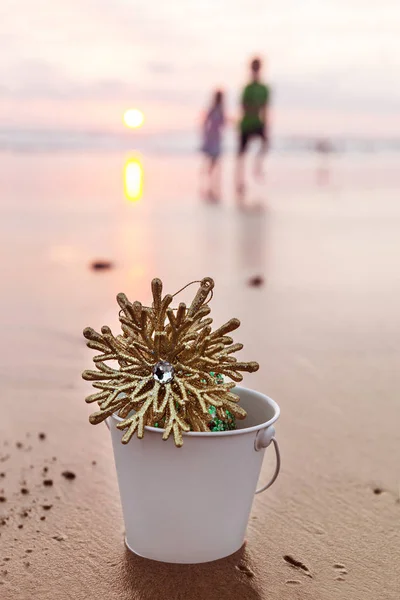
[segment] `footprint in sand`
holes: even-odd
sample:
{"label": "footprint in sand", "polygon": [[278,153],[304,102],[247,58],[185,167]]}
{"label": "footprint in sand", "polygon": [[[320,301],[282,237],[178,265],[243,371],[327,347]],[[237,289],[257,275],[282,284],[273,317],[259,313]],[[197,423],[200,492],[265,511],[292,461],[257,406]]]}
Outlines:
{"label": "footprint in sand", "polygon": [[349,573],[348,572],[344,564],[338,563],[334,563],[333,567],[338,575],[334,578],[338,581],[344,581],[346,580],[345,576]]}
{"label": "footprint in sand", "polygon": [[306,575],[312,579],[312,575],[308,567],[302,562],[296,559],[290,555],[284,555],[283,557],[284,561],[292,567],[300,570]]}
{"label": "footprint in sand", "polygon": [[372,488],[372,492],[376,495],[381,495],[385,493],[389,493],[389,494],[394,496],[395,498],[395,502],[396,504],[400,504],[400,483],[398,486],[397,494],[396,492],[394,493],[384,489],[378,486],[376,486]]}
{"label": "footprint in sand", "polygon": [[250,578],[255,576],[255,573],[248,567],[244,564],[238,564],[240,565],[236,565],[236,569],[243,573],[244,574],[248,577],[250,577]]}

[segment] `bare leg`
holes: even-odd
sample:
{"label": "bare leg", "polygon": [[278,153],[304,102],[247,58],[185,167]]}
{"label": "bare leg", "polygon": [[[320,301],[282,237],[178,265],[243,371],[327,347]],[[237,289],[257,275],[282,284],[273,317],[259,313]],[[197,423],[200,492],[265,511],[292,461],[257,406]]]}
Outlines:
{"label": "bare leg", "polygon": [[263,166],[263,161],[265,156],[267,152],[268,146],[266,139],[262,139],[262,141],[260,149],[256,156],[255,160],[254,169],[254,175],[257,179],[261,179],[261,181],[264,177]]}
{"label": "bare leg", "polygon": [[204,187],[202,190],[202,195],[205,200],[209,202],[216,202],[219,198],[217,193],[215,189],[215,185],[219,182],[218,175],[218,157],[207,155],[204,164],[204,170],[203,174],[204,182]]}
{"label": "bare leg", "polygon": [[212,156],[210,156],[209,169],[209,173],[210,179],[212,176],[218,161],[218,157]]}
{"label": "bare leg", "polygon": [[213,181],[215,169],[217,162],[217,158],[211,156],[206,153],[205,159],[202,165],[201,174],[201,194],[205,200],[210,201],[214,201]]}

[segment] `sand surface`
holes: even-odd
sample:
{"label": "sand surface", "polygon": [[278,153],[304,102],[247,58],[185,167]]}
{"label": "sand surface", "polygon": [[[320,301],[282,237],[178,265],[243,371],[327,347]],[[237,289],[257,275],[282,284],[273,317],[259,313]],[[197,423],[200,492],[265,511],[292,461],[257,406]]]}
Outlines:
{"label": "sand surface", "polygon": [[[141,202],[129,204],[123,197],[123,156],[109,156],[5,155],[1,157],[0,271],[2,286],[1,302],[0,537],[0,600],[128,599],[397,600],[400,592],[399,349],[400,323],[400,206],[395,162],[389,159],[335,160],[331,183],[318,187],[312,162],[305,159],[273,159],[268,183],[250,188],[249,204],[265,203],[265,211],[238,212],[232,200],[229,162],[225,167],[224,197],[221,206],[202,203],[197,194],[198,163],[193,159],[150,157],[144,158],[145,192]],[[124,290],[131,299],[150,300],[149,283],[154,275],[163,278],[167,291],[174,292],[188,281],[210,275],[217,281],[212,311],[217,324],[234,315],[243,320],[239,336],[244,345],[243,359],[260,361],[261,371],[245,379],[245,384],[271,395],[283,410],[277,428],[284,464],[278,481],[269,491],[255,499],[245,547],[234,556],[208,565],[186,566],[159,564],[131,555],[124,547],[122,518],[109,434],[104,426],[91,427],[87,419],[90,409],[83,401],[88,389],[79,372],[90,366],[91,354],[80,335],[84,325],[116,324],[115,293]],[[112,270],[95,272],[88,267],[94,258],[114,261]],[[273,458],[267,454],[260,481],[265,481],[273,468]],[[262,275],[263,286],[249,287],[248,278]],[[61,475],[67,470],[77,475],[73,480]]]}

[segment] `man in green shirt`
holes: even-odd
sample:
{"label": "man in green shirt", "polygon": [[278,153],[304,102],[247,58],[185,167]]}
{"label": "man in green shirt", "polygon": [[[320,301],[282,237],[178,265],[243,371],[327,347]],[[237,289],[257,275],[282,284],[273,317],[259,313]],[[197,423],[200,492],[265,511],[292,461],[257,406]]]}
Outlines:
{"label": "man in green shirt", "polygon": [[261,147],[256,159],[255,170],[256,177],[262,175],[262,158],[268,149],[268,110],[270,99],[270,90],[268,86],[260,82],[261,60],[256,57],[251,63],[251,81],[244,89],[242,94],[241,103],[243,114],[240,123],[237,174],[237,188],[240,193],[244,191],[244,156],[250,140],[257,137],[261,138]]}

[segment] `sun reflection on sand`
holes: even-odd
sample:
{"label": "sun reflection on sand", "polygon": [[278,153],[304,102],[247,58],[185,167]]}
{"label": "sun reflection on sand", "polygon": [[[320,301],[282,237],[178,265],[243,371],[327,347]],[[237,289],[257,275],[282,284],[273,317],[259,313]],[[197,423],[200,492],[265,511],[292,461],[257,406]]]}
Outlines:
{"label": "sun reflection on sand", "polygon": [[125,162],[124,169],[124,190],[125,196],[129,201],[134,202],[138,201],[141,199],[143,192],[143,167],[140,158],[136,157],[131,157]]}

